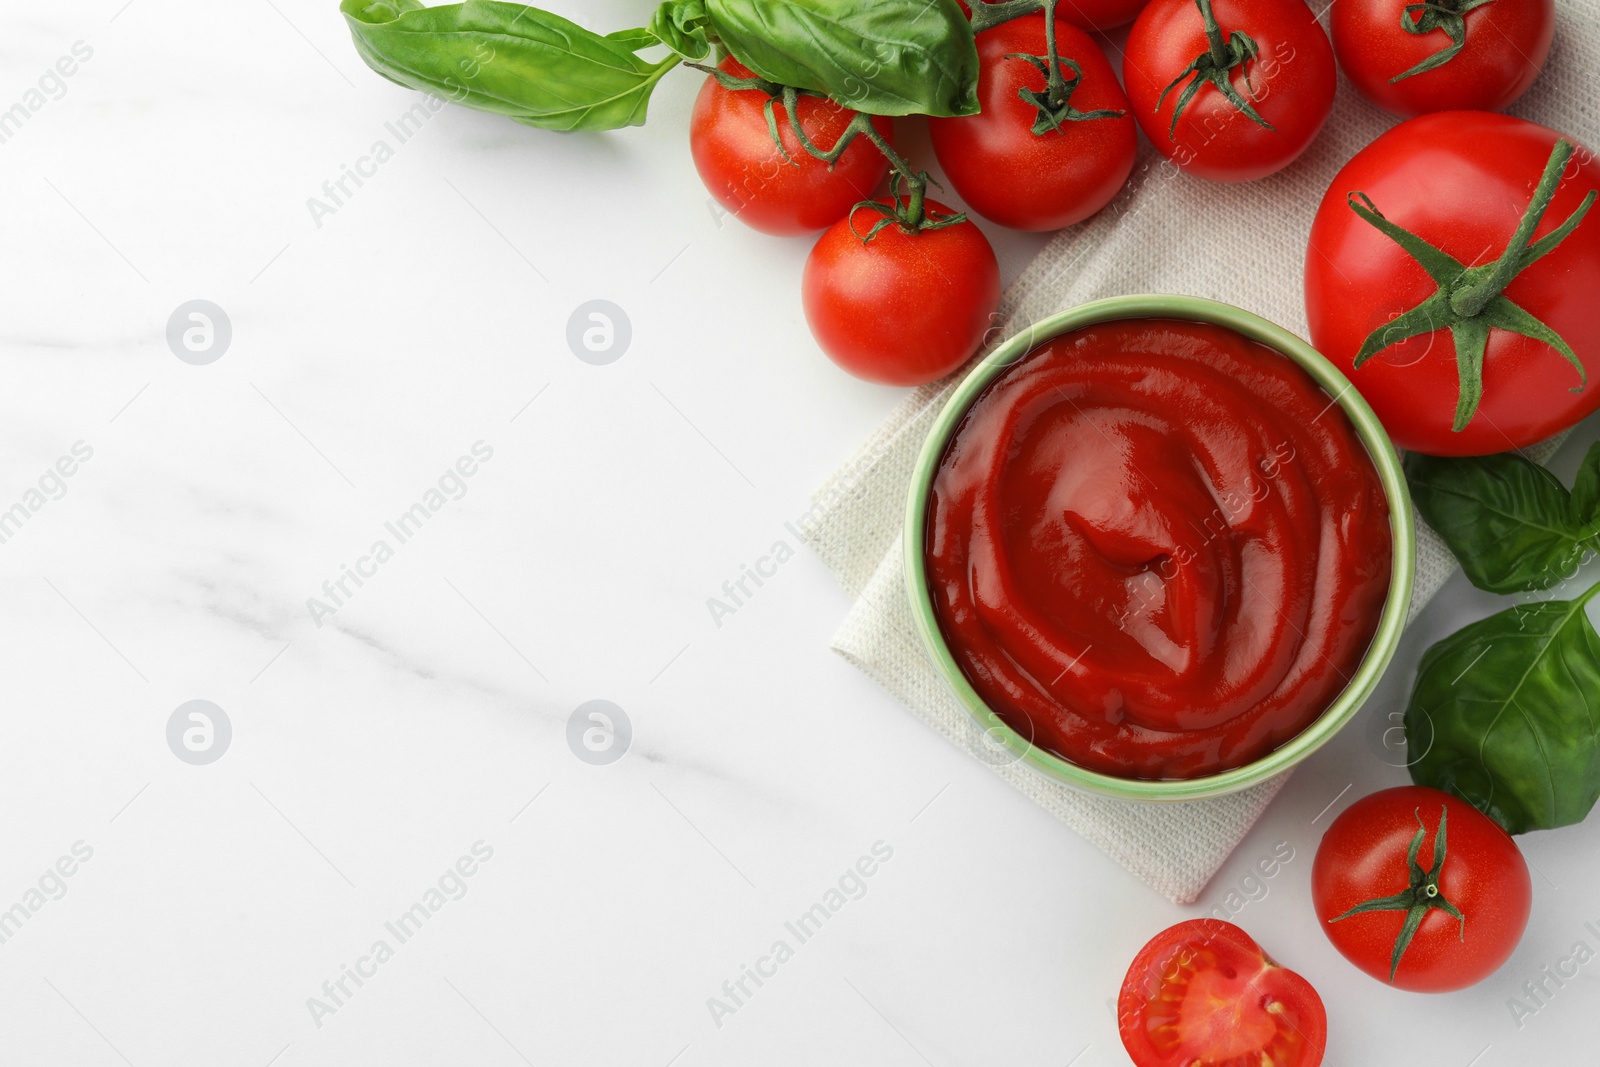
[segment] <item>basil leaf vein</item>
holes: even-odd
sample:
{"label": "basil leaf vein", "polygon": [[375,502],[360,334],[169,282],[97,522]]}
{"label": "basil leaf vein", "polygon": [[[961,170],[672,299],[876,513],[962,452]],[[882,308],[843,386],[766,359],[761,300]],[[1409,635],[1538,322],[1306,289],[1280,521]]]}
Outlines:
{"label": "basil leaf vein", "polygon": [[926,114],[940,116],[977,114],[978,59],[971,24],[953,0],[802,0],[704,0],[711,30],[754,74],[774,82],[822,92],[849,108],[879,115]]}
{"label": "basil leaf vein", "polygon": [[634,30],[603,37],[548,11],[499,0],[467,0],[463,3],[424,7],[412,0],[343,0],[341,6],[359,54],[370,67],[396,83],[536,127],[559,130],[603,130],[643,124],[651,91],[664,73],[681,61],[676,54],[654,63],[639,58],[633,50],[656,42],[656,35]]}
{"label": "basil leaf vein", "polygon": [[1432,646],[1424,656],[1404,715],[1413,778],[1417,783],[1444,789],[1477,806],[1513,834],[1582,822],[1600,796],[1600,639],[1587,616],[1585,605],[1600,589],[1598,585],[1574,601],[1550,601],[1511,608],[1468,626]]}
{"label": "basil leaf vein", "polygon": [[[1510,453],[1480,457],[1443,458],[1411,454],[1404,465],[1418,512],[1445,541],[1474,585],[1489,592],[1511,593],[1550,588],[1571,576],[1585,551],[1595,547],[1595,515],[1580,518],[1572,496],[1550,472],[1520,456]],[[1584,501],[1600,498],[1600,487],[1591,487],[1580,473]],[[1600,476],[1600,451],[1590,450],[1596,473]],[[1593,502],[1583,505],[1593,512]]]}

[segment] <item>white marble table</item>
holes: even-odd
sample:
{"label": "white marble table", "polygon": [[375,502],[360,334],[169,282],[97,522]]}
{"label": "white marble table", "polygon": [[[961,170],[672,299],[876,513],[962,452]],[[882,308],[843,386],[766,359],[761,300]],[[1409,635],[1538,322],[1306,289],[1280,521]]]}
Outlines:
{"label": "white marble table", "polygon": [[[1356,795],[1403,779],[1359,725],[1307,764],[1196,908],[1171,906],[924,729],[826,647],[847,602],[812,558],[795,553],[733,615],[714,620],[706,601],[781,541],[808,493],[898,399],[835,371],[807,337],[797,295],[806,242],[765,239],[715,215],[692,170],[684,130],[698,76],[669,77],[646,130],[562,138],[455,108],[428,115],[401,140],[390,127],[420,99],[363,68],[331,0],[90,0],[9,6],[0,17],[0,187],[7,209],[0,255],[0,512],[1,579],[7,734],[0,750],[0,909],[22,904],[0,944],[0,1062],[19,1065],[850,1064],[1125,1064],[1108,1003],[1133,952],[1163,925],[1221,907],[1319,987],[1332,1015],[1331,1065],[1428,1061],[1447,1066],[1573,1062],[1590,1048],[1600,965],[1584,968],[1518,1029],[1506,1001],[1581,941],[1600,948],[1600,823],[1524,841],[1538,870],[1534,924],[1508,967],[1474,991],[1429,999],[1391,992],[1347,966],[1315,929],[1307,881],[1320,829]],[[1423,645],[1494,601],[1453,585],[1411,636],[1374,710],[1396,707]],[[568,318],[591,299],[623,308],[632,339],[613,363],[584,362],[567,345]],[[569,717],[593,699],[623,708],[632,738],[621,760],[595,766],[569,746]],[[232,736],[214,763],[181,760],[167,741],[175,709],[196,699],[222,708]],[[180,360],[167,341],[169,318],[195,299],[221,308],[232,335]],[[603,29],[640,23],[648,3],[554,4]],[[1282,841],[1295,857],[1250,900],[1226,895]],[[842,882],[842,906],[803,940],[786,928]],[[1039,243],[999,238],[1008,279]],[[346,166],[367,174],[331,200]]]}

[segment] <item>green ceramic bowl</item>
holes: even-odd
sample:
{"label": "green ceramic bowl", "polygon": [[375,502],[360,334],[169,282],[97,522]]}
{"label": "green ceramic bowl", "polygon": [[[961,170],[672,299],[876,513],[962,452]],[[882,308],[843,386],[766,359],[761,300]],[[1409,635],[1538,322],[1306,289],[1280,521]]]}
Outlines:
{"label": "green ceramic bowl", "polygon": [[[1288,770],[1324,744],[1355,715],[1377,684],[1398,646],[1412,595],[1415,554],[1414,518],[1400,459],[1377,417],[1344,375],[1304,341],[1263,318],[1233,306],[1198,298],[1164,295],[1134,295],[1093,301],[1052,316],[1013,336],[971,370],[958,385],[931,429],[912,476],[904,536],[907,582],[915,620],[935,667],[996,749],[985,762],[1023,762],[1050,779],[1094,793],[1129,800],[1162,801],[1199,799],[1243,790]],[[931,604],[925,562],[926,511],[932,483],[952,433],[977,396],[1009,366],[1045,340],[1096,323],[1129,318],[1168,318],[1219,324],[1278,351],[1306,370],[1342,407],[1371,456],[1390,505],[1394,565],[1387,599],[1372,643],[1346,689],[1301,733],[1255,762],[1222,773],[1185,780],[1148,780],[1121,778],[1085,769],[1031,744],[991,710],[967,680],[946,645]]]}

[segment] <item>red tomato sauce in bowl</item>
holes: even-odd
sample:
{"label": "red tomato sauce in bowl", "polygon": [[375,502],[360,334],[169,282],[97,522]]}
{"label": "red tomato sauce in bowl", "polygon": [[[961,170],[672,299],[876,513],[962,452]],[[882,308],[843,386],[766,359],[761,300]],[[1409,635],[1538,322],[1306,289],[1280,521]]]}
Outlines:
{"label": "red tomato sauce in bowl", "polygon": [[1237,768],[1264,755],[1307,727],[1343,691],[1373,640],[1389,589],[1392,551],[1389,505],[1372,459],[1340,405],[1291,359],[1226,327],[1174,319],[1113,320],[1071,331],[1034,348],[988,385],[966,412],[946,446],[928,498],[925,563],[934,616],[951,655],[983,701],[1023,738],[1083,768],[1125,778],[1188,779]]}

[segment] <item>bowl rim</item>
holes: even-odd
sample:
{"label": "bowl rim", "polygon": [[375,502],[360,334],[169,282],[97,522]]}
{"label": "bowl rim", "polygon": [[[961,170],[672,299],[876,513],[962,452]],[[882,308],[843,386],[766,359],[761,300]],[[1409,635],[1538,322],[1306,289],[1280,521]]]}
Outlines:
{"label": "bowl rim", "polygon": [[[913,468],[903,534],[906,584],[917,629],[939,675],[986,736],[986,743],[1004,745],[1010,762],[1021,762],[1047,778],[1084,791],[1125,800],[1160,801],[1193,800],[1239,792],[1285,772],[1317,750],[1347,724],[1376,688],[1398,646],[1412,599],[1416,546],[1415,523],[1401,460],[1377,416],[1344,374],[1300,337],[1252,312],[1211,299],[1176,295],[1140,294],[1097,299],[1050,315],[1013,334],[968,371],[952,391],[930,429]],[[1220,773],[1182,780],[1122,778],[1084,768],[1034,745],[1002,720],[973,688],[951,654],[938,627],[928,589],[925,554],[926,514],[932,483],[952,434],[978,395],[1007,368],[1043,342],[1071,331],[1107,321],[1136,318],[1180,319],[1224,326],[1279,352],[1308,372],[1348,416],[1373,462],[1389,505],[1393,555],[1389,590],[1372,641],[1349,683],[1318,717],[1294,737],[1255,761]]]}

